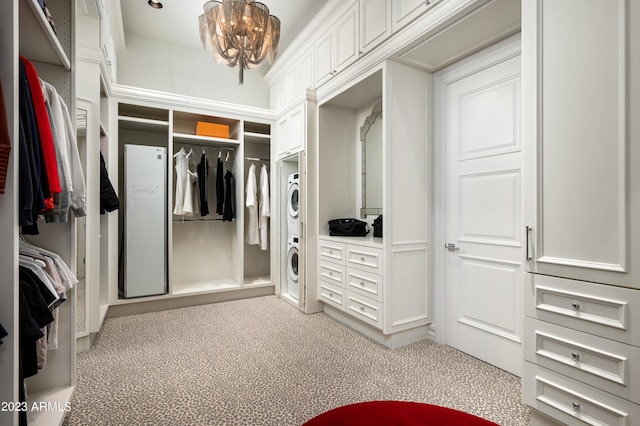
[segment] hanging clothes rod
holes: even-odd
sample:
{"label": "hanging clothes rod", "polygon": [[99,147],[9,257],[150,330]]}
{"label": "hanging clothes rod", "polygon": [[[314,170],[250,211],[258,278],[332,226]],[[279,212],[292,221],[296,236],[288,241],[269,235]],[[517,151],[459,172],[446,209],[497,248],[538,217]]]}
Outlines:
{"label": "hanging clothes rod", "polygon": [[269,159],[267,159],[255,157],[244,157],[245,160],[253,161],[268,162],[271,160]]}

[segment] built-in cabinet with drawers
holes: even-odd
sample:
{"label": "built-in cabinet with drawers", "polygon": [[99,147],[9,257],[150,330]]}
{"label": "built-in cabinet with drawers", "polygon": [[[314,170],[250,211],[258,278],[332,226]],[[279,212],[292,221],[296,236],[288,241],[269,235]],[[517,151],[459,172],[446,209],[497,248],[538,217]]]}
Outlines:
{"label": "built-in cabinet with drawers", "polygon": [[[317,185],[310,185],[310,193],[317,193],[317,239],[317,273],[318,300],[322,301],[326,312],[385,345],[394,347],[427,337],[427,327],[431,320],[430,273],[430,179],[429,166],[431,148],[430,143],[429,97],[432,79],[429,73],[390,61],[385,61],[343,89],[340,93],[319,101],[317,153],[308,173],[317,172]],[[328,221],[332,219],[360,217],[362,180],[361,127],[376,105],[382,105],[381,162],[367,171],[382,170],[380,191],[384,221],[383,237],[337,237],[329,235]],[[378,215],[370,215],[363,219],[371,223]]]}
{"label": "built-in cabinet with drawers", "polygon": [[578,15],[573,1],[528,0],[523,2],[522,42],[523,132],[527,162],[527,189],[524,236],[526,240],[525,319],[523,401],[533,408],[532,424],[558,423],[573,425],[591,424],[631,425],[640,423],[640,358],[640,197],[639,193],[640,171],[640,123],[632,118],[640,115],[640,88],[636,83],[640,68],[639,40],[640,6],[637,2],[581,2]]}

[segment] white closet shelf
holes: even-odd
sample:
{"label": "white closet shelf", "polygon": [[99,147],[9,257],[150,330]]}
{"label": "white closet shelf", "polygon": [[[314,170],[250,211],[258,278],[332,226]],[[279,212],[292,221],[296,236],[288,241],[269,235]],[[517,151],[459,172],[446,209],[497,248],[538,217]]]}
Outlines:
{"label": "white closet shelf", "polygon": [[231,278],[227,279],[221,279],[196,282],[182,283],[176,283],[172,285],[172,296],[181,296],[210,293],[219,291],[223,291],[242,287]]}
{"label": "white closet shelf", "polygon": [[[27,401],[29,410],[28,413],[28,424],[31,426],[46,426],[62,424],[65,416],[65,404],[70,403],[72,399],[75,390],[75,386],[69,386],[50,389],[39,392],[29,392]],[[39,407],[41,403],[46,404],[46,408],[43,404],[41,411],[32,410],[33,404]]]}
{"label": "white closet shelf", "polygon": [[244,135],[244,140],[246,143],[265,144],[269,144],[271,139],[271,135],[267,134],[249,132],[245,132]]}
{"label": "white closet shelf", "polygon": [[20,19],[19,27],[22,34],[26,34],[19,37],[20,43],[19,47],[20,55],[24,56],[30,60],[34,61],[63,66],[67,71],[71,70],[71,63],[58,38],[50,26],[44,13],[36,0],[21,0],[19,13]]}
{"label": "white closet shelf", "polygon": [[124,129],[145,131],[152,132],[161,132],[163,133],[168,131],[169,125],[168,121],[149,119],[136,117],[124,116],[118,116],[119,126]]}
{"label": "white closet shelf", "polygon": [[206,145],[225,146],[229,146],[236,147],[239,143],[239,139],[232,139],[211,137],[196,135],[180,133],[174,133],[173,136],[174,141],[189,144]]}

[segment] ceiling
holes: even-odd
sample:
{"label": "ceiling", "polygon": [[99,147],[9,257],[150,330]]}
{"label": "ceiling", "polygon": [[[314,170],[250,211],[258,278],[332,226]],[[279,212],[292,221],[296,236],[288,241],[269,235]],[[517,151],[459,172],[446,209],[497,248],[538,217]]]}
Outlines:
{"label": "ceiling", "polygon": [[[181,45],[202,49],[202,45],[199,37],[198,18],[202,11],[203,0],[161,0],[163,9],[153,9],[147,4],[147,0],[119,0],[125,34],[132,33]],[[327,0],[262,0],[269,8],[271,14],[278,17],[281,21],[281,36],[278,50],[281,54],[327,2]]]}

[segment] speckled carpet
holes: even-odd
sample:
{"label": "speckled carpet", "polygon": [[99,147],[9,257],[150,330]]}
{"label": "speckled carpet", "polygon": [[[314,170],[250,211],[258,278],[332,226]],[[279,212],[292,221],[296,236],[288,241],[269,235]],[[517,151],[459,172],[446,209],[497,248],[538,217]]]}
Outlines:
{"label": "speckled carpet", "polygon": [[418,401],[447,407],[470,413],[502,425],[529,425],[529,412],[521,402],[520,379],[447,346],[425,341],[390,350],[374,342],[323,314],[305,315],[274,296],[263,297],[124,317],[107,319],[93,348],[77,357],[77,390],[65,425],[279,425],[299,425],[319,414],[339,406],[363,401],[380,400]]}

